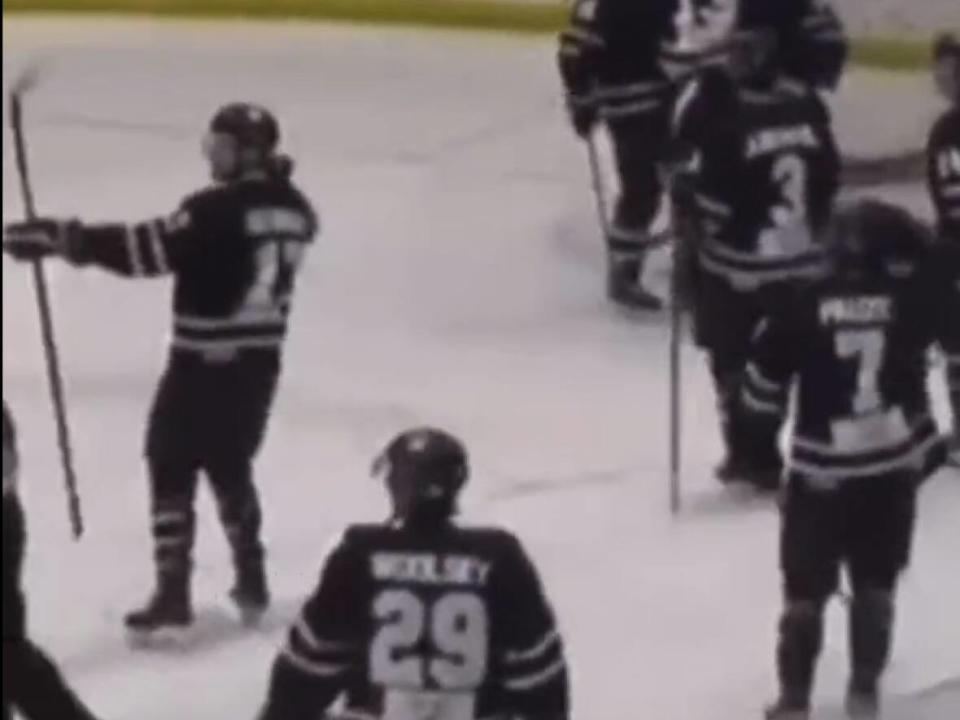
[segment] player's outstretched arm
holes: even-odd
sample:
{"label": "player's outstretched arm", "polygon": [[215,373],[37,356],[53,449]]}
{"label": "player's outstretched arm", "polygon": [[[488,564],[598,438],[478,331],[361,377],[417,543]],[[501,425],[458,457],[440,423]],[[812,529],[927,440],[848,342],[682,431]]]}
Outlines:
{"label": "player's outstretched arm", "polygon": [[156,277],[175,271],[187,254],[195,248],[200,234],[196,228],[196,221],[189,209],[183,208],[169,217],[152,219],[128,224],[85,224],[76,219],[42,218],[9,224],[4,229],[4,251],[19,260],[30,261],[58,255],[74,265],[95,265],[125,277]]}

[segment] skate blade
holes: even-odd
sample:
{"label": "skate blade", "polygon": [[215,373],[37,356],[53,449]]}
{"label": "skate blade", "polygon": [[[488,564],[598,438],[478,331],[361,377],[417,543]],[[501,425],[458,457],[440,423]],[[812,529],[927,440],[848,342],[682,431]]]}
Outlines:
{"label": "skate blade", "polygon": [[167,650],[174,651],[188,650],[194,644],[195,638],[194,628],[189,626],[181,627],[166,627],[149,630],[143,630],[127,628],[126,633],[128,643],[132,649]]}

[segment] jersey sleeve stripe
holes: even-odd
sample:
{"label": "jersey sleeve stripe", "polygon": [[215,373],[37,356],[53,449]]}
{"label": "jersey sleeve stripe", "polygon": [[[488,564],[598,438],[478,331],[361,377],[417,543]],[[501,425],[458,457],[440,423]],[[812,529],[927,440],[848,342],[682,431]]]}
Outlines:
{"label": "jersey sleeve stripe", "polygon": [[767,377],[755,363],[751,362],[746,366],[746,374],[748,382],[760,390],[766,393],[781,393],[784,389],[784,385]]}
{"label": "jersey sleeve stripe", "polygon": [[145,273],[144,264],[139,245],[139,239],[135,227],[129,225],[124,228],[124,236],[131,277],[142,277]]}
{"label": "jersey sleeve stripe", "polygon": [[163,221],[158,219],[147,223],[147,230],[156,270],[156,274],[166,274],[170,272],[170,266],[167,251],[163,240],[165,235]]}
{"label": "jersey sleeve stripe", "polygon": [[509,663],[522,663],[534,660],[544,655],[556,645],[559,643],[559,634],[556,628],[552,628],[539,639],[529,647],[523,650],[507,651],[504,655],[505,661]]}
{"label": "jersey sleeve stripe", "polygon": [[349,652],[353,650],[354,646],[350,643],[329,640],[320,638],[313,630],[305,617],[302,614],[291,630],[291,633],[298,638],[310,651],[318,653],[328,653]]}
{"label": "jersey sleeve stripe", "polygon": [[304,657],[299,653],[293,650],[289,645],[282,650],[281,654],[285,661],[301,672],[315,677],[328,678],[337,677],[350,669],[349,665],[341,663],[318,662]]}
{"label": "jersey sleeve stripe", "polygon": [[750,387],[745,387],[742,393],[742,401],[747,408],[755,412],[763,414],[781,415],[783,411],[783,407],[781,404],[761,399],[755,395]]}
{"label": "jersey sleeve stripe", "polygon": [[566,662],[562,656],[546,668],[538,672],[512,678],[504,681],[504,685],[508,690],[523,691],[527,691],[535,689],[545,685],[564,672],[566,668]]}

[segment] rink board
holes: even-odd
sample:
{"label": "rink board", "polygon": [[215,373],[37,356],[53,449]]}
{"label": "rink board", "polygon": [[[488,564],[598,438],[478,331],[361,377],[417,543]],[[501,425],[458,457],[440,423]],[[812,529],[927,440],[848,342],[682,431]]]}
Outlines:
{"label": "rink board", "polygon": [[[510,2],[503,0],[270,0],[266,2],[262,0],[6,0],[3,12],[71,12],[130,13],[177,17],[231,17],[307,19],[481,29],[520,32],[557,32],[566,22],[568,12],[564,3],[530,1]],[[855,41],[853,55],[854,61],[865,66],[893,69],[919,69],[929,65],[929,44],[919,31],[906,35],[871,31],[869,35]]]}

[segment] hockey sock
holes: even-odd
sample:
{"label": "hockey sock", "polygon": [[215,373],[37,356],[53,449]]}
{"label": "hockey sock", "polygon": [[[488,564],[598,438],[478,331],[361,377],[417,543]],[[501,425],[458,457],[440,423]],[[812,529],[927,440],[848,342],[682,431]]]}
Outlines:
{"label": "hockey sock", "polygon": [[824,603],[813,601],[793,601],[788,603],[780,620],[777,656],[778,672],[783,699],[798,707],[808,706],[813,684],[816,663],[822,647]]}
{"label": "hockey sock", "polygon": [[849,634],[852,674],[851,682],[854,689],[869,691],[874,689],[876,684],[887,665],[891,649],[895,610],[892,592],[880,589],[867,588],[855,592],[849,611]]}

